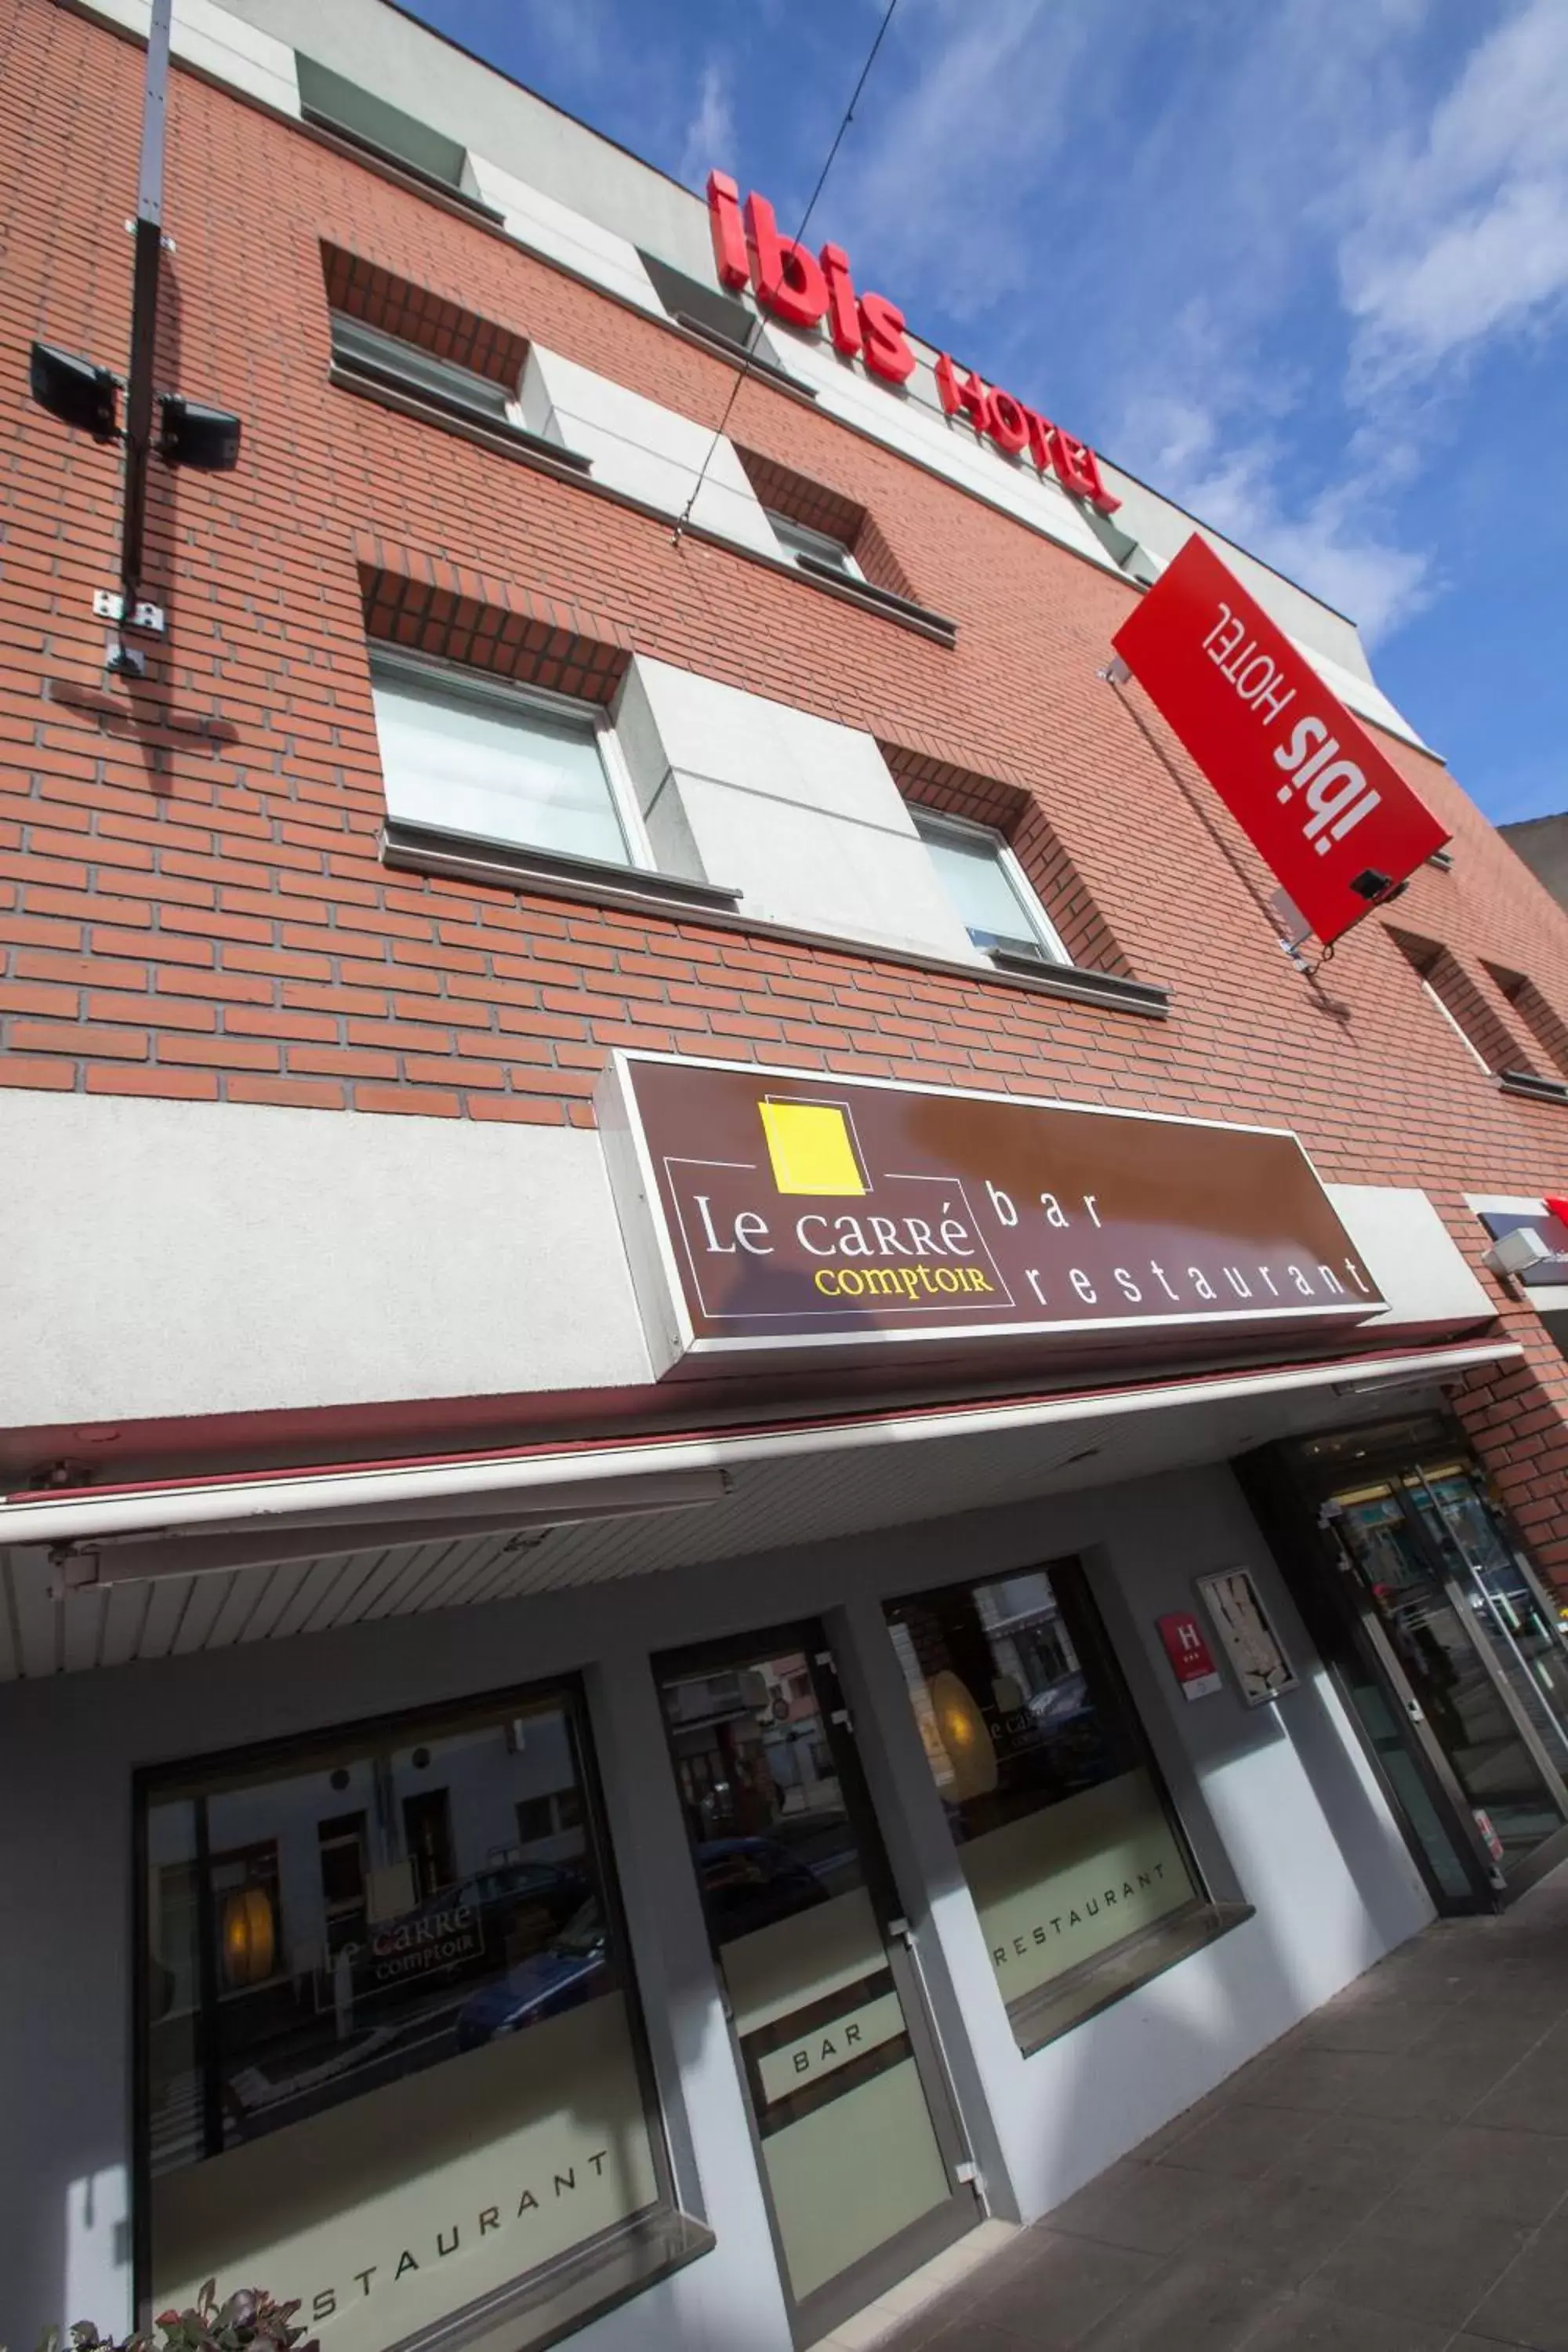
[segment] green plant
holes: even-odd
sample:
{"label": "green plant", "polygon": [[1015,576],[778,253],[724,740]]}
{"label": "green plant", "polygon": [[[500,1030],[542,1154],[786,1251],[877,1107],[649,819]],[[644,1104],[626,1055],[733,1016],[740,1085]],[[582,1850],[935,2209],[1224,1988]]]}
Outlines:
{"label": "green plant", "polygon": [[[207,2280],[193,2306],[182,2311],[171,2309],[159,2314],[151,2330],[137,2331],[124,2340],[103,2336],[93,2322],[79,2321],[68,2330],[70,2352],[294,2352],[307,2331],[291,2324],[300,2302],[279,2303],[262,2289],[237,2289],[220,2306],[214,2280]],[[46,2330],[38,2352],[62,2352],[59,2329]],[[318,2352],[314,2343],[303,2347],[303,2352]]]}

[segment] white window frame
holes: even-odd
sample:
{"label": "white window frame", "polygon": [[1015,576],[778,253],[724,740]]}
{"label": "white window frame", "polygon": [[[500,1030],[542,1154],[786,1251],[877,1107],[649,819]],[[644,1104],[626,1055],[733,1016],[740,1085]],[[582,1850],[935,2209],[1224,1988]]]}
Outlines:
{"label": "white window frame", "polygon": [[1479,1068],[1489,1077],[1497,1075],[1492,1066],[1429,979],[1423,976],[1419,982],[1422,989]]}
{"label": "white window frame", "polygon": [[[426,687],[449,688],[454,696],[489,702],[511,713],[531,709],[574,722],[590,730],[628,855],[624,870],[609,860],[584,857],[541,844],[495,839],[490,845],[510,857],[535,857],[569,866],[658,874],[659,870],[651,849],[634,786],[609,711],[601,704],[586,702],[541,688],[499,678],[437,656],[417,655],[372,640],[368,649],[372,682],[380,675],[394,682],[400,677]],[[422,832],[437,833],[441,828],[395,816],[388,806],[389,822]],[[451,835],[481,848],[489,836]]]}
{"label": "white window frame", "polygon": [[828,534],[799,523],[777,510],[764,508],[763,511],[786,556],[793,562],[807,553],[845,577],[864,584],[865,577],[850,546]]}
{"label": "white window frame", "polygon": [[[993,826],[916,803],[909,803],[910,818],[923,841],[928,832],[946,833],[970,843],[981,842],[991,849],[1019,905],[1020,915],[1033,931],[1047,962],[1072,969],[1075,961],[1004,835]],[[976,953],[989,960],[991,951],[972,940]]]}

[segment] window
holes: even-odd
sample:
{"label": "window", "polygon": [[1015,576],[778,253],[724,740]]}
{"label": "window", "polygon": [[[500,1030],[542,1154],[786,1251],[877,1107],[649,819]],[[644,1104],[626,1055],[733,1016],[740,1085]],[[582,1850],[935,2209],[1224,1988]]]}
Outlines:
{"label": "window", "polygon": [[1429,978],[1423,978],[1421,983],[1425,994],[1447,1024],[1483,1072],[1491,1075],[1491,1065],[1466,1027],[1458,1013]]}
{"label": "window", "polygon": [[511,423],[512,389],[500,381],[479,373],[359,320],[334,311],[331,318],[331,343],[333,361],[357,373],[370,375],[448,406],[504,425]]}
{"label": "window", "polygon": [[849,546],[837,538],[793,520],[790,517],[767,509],[767,520],[786,553],[798,562],[805,558],[808,568],[826,569],[848,580],[862,581],[865,577]]}
{"label": "window", "polygon": [[1157,1774],[1078,1561],[1066,1559],[982,1584],[956,1586],[890,1604],[887,1615],[919,1729],[1017,2039],[1026,2050],[1071,2026],[1232,1923],[1239,1907],[1210,1905]]}
{"label": "window", "polygon": [[[139,1783],[138,2188],[142,2307],[186,2306],[210,2273],[230,2287],[254,2278],[303,2299],[302,2319],[336,2352],[370,2352],[441,2326],[475,2305],[515,2344],[553,2339],[627,2284],[666,2266],[691,2227],[676,2216],[579,1698],[563,1689],[525,1694],[149,1775]],[[560,1834],[550,1858],[520,1858],[493,1844],[543,1779]]]}
{"label": "window", "polygon": [[916,808],[910,811],[918,833],[929,850],[945,888],[976,948],[1001,957],[1016,957],[1033,962],[1072,963],[1062,940],[1036,898],[1004,838],[991,828]]}
{"label": "window", "polygon": [[1419,978],[1426,994],[1479,1066],[1507,1091],[1561,1102],[1568,1099],[1568,1083],[1542,1075],[1501,1008],[1505,1004],[1526,1020],[1538,1042],[1552,1050],[1542,1024],[1554,1019],[1537,992],[1521,1003],[1521,992],[1531,986],[1519,976],[1484,966],[1499,993],[1495,1003],[1458,957],[1444,945],[1389,927],[1389,937]]}
{"label": "window", "polygon": [[464,146],[300,53],[295,57],[303,120],[354,142],[447,191],[471,200],[463,185],[468,157]]}
{"label": "window", "polygon": [[649,863],[605,714],[531,691],[376,653],[372,665],[373,695],[390,818],[426,832],[622,866]]}
{"label": "window", "polygon": [[666,312],[679,324],[724,345],[733,352],[749,352],[764,372],[780,373],[776,354],[753,311],[711,285],[691,278],[649,253],[639,250],[639,258]]}
{"label": "window", "polygon": [[574,1787],[518,1800],[515,1807],[519,1844],[523,1846],[575,1832],[581,1826],[582,1816],[579,1794]]}
{"label": "window", "polygon": [[1568,1028],[1542,991],[1529,977],[1485,961],[1484,969],[1546,1055],[1547,1060],[1560,1075],[1568,1076]]}

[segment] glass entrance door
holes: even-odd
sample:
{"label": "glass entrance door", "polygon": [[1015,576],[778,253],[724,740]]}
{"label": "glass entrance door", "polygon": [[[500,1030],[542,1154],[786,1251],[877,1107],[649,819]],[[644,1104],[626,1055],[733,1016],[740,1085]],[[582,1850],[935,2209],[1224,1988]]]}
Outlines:
{"label": "glass entrance door", "polygon": [[1525,1717],[1534,1727],[1559,1773],[1568,1769],[1568,1634],[1527,1559],[1509,1541],[1506,1528],[1490,1505],[1472,1467],[1460,1460],[1420,1467],[1405,1480],[1405,1489],[1442,1554],[1450,1574],[1467,1594],[1475,1619]]}
{"label": "glass entrance door", "polygon": [[1348,1567],[1371,1649],[1412,1732],[1484,1853],[1489,1874],[1500,1884],[1514,1882],[1568,1822],[1568,1735],[1559,1710],[1565,1685],[1555,1672],[1563,1646],[1532,1578],[1508,1544],[1469,1465],[1450,1461],[1430,1468],[1418,1464],[1331,1496],[1323,1514]]}
{"label": "glass entrance door", "polygon": [[818,1628],[805,1627],[660,1664],[661,1701],[702,1899],[742,2066],[763,2176],[799,2344],[809,2344],[981,2218],[953,2105],[858,1761],[827,1646]]}

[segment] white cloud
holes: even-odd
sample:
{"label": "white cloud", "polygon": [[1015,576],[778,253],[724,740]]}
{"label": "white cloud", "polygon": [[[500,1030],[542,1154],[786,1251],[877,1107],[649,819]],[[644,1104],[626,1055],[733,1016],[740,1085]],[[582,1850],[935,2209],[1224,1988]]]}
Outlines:
{"label": "white cloud", "polygon": [[1365,173],[1358,196],[1364,212],[1342,238],[1339,258],[1342,299],[1355,323],[1352,383],[1369,396],[1473,352],[1484,339],[1542,321],[1568,299],[1568,8],[1563,0],[1526,0],[1472,50],[1448,93],[1416,133],[1394,140]]}
{"label": "white cloud", "polygon": [[1504,336],[1543,328],[1568,301],[1568,0],[1279,0],[1248,10],[1226,0],[1117,0],[1112,39],[1104,11],[1042,0],[904,0],[823,205],[834,231],[927,331],[957,335],[963,358],[1072,423],[1209,522],[1349,614],[1371,640],[1389,635],[1440,592],[1436,563],[1408,520],[1436,459],[1461,427],[1459,360]]}
{"label": "white cloud", "polygon": [[1141,473],[1205,522],[1356,621],[1369,645],[1388,635],[1429,602],[1434,592],[1429,557],[1400,545],[1382,527],[1379,485],[1372,475],[1351,472],[1292,502],[1280,487],[1287,468],[1287,446],[1275,433],[1239,438],[1214,412],[1188,399],[1155,394],[1132,405],[1125,416],[1119,446]]}
{"label": "white cloud", "polygon": [[724,69],[711,61],[704,67],[700,79],[698,107],[686,130],[678,175],[690,185],[704,184],[709,168],[725,168],[735,149],[735,136],[732,108]]}
{"label": "white cloud", "polygon": [[[850,250],[873,250],[890,284],[922,288],[924,301],[960,320],[975,318],[1038,279],[1039,252],[1029,202],[1068,118],[1075,66],[1097,37],[1089,9],[1067,10],[1033,0],[903,0],[836,169],[824,208]],[[898,68],[912,60],[914,70],[899,85]]]}

